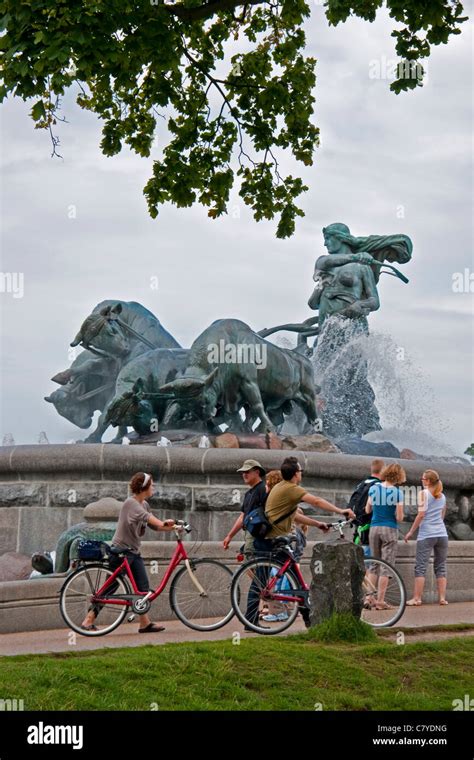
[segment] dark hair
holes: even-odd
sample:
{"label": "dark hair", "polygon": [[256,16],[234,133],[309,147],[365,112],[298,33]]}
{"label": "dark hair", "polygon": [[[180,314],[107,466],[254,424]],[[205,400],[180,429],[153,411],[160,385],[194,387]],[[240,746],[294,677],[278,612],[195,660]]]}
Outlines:
{"label": "dark hair", "polygon": [[286,457],[281,466],[281,475],[285,481],[289,481],[293,478],[297,471],[301,470],[301,467],[296,457]]}
{"label": "dark hair", "polygon": [[131,479],[129,483],[129,487],[132,493],[137,494],[141,493],[143,491],[148,489],[150,485],[153,480],[153,477],[147,479],[147,482],[145,488],[143,486],[147,475],[143,472],[139,472],[134,475]]}

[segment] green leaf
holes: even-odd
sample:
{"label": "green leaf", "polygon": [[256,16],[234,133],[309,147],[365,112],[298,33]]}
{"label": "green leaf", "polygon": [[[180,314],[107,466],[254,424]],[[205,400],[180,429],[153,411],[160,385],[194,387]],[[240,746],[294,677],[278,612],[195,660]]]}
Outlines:
{"label": "green leaf", "polygon": [[46,117],[46,111],[44,103],[42,100],[38,100],[33,106],[31,110],[31,115],[34,120],[37,121]]}

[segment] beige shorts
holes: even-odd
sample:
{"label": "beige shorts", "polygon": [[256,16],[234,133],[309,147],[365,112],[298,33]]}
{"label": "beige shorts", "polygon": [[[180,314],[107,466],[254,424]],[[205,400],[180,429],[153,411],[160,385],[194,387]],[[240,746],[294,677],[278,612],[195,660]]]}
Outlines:
{"label": "beige shorts", "polygon": [[[369,535],[369,542],[372,557],[381,559],[387,562],[394,567],[396,560],[398,541],[398,529],[389,527],[375,526],[370,528]],[[381,575],[387,574],[381,568]]]}

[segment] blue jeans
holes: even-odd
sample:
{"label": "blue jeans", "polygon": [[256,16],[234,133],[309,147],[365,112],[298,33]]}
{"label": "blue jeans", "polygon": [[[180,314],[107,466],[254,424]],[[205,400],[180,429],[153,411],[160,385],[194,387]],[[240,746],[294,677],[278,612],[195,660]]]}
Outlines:
{"label": "blue jeans", "polygon": [[[258,625],[259,621],[260,590],[267,584],[271,568],[267,568],[258,568],[255,573],[255,577],[251,584],[248,595],[246,612],[245,616],[248,622]],[[256,557],[265,557],[268,553],[272,551],[273,543],[271,539],[254,538],[254,552]]]}
{"label": "blue jeans", "polygon": [[[150,588],[144,561],[142,557],[139,553],[135,553],[131,551],[127,551],[126,556],[133,576],[136,584],[139,591],[144,592],[148,592]],[[118,568],[124,559],[110,554],[109,561],[109,566],[112,571]]]}

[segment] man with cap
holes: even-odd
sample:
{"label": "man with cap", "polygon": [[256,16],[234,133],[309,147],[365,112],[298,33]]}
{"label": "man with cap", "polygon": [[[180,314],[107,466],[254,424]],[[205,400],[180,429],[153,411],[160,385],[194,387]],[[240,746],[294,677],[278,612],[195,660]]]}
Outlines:
{"label": "man with cap", "polygon": [[[233,537],[242,529],[245,516],[251,511],[260,507],[264,509],[267,496],[264,479],[266,474],[264,469],[258,461],[253,459],[247,459],[237,471],[242,473],[242,478],[249,489],[246,493],[242,504],[241,513],[223,542],[223,547],[227,549]],[[244,553],[248,560],[257,552],[271,552],[272,542],[264,538],[254,537],[246,530]],[[247,616],[250,620],[250,611],[255,609],[255,599],[258,595],[258,586],[252,582],[248,596]],[[254,632],[249,627],[244,626],[245,631]]]}
{"label": "man with cap", "polygon": [[[265,475],[265,470],[257,460],[251,459],[247,459],[237,471],[242,473],[242,477],[244,482],[249,488],[245,495],[242,505],[240,514],[229,532],[223,542],[224,549],[227,549],[234,536],[242,529],[245,516],[251,511],[259,507],[264,508],[267,496],[264,479]],[[255,548],[262,550],[266,547],[255,547],[255,540],[250,533],[246,532],[244,553],[248,557],[254,552]],[[266,539],[257,539],[258,543]]]}

